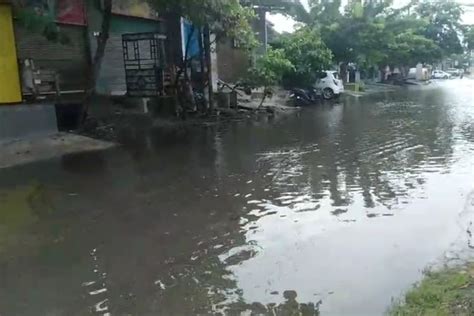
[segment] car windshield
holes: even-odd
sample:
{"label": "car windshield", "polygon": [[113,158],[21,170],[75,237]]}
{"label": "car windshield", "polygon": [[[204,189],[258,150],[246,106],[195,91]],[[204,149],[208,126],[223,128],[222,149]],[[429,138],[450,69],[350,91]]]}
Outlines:
{"label": "car windshield", "polygon": [[334,72],[332,73],[335,79],[340,79],[338,72]]}

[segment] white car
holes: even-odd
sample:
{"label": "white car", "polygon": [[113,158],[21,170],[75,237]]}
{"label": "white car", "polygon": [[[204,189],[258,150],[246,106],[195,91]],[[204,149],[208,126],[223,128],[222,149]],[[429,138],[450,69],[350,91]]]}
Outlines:
{"label": "white car", "polygon": [[462,76],[460,75],[464,72],[460,69],[450,68],[445,71],[453,77],[457,77]]}
{"label": "white car", "polygon": [[344,92],[344,86],[342,80],[341,80],[337,71],[323,71],[317,74],[318,79],[315,84],[315,88],[320,91],[324,99],[328,100],[340,95]]}
{"label": "white car", "polygon": [[432,78],[435,79],[451,79],[452,76],[448,73],[441,70],[434,70],[432,73]]}

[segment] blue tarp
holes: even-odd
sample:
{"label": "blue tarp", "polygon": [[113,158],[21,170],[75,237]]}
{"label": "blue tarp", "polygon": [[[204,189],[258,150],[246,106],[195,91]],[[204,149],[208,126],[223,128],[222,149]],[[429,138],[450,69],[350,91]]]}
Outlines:
{"label": "blue tarp", "polygon": [[[182,21],[183,37],[183,55],[185,54],[186,48],[187,46],[188,48],[188,59],[199,56],[200,51],[199,50],[199,32],[198,28],[194,27],[191,23],[183,19]],[[189,39],[189,44],[188,42]]]}

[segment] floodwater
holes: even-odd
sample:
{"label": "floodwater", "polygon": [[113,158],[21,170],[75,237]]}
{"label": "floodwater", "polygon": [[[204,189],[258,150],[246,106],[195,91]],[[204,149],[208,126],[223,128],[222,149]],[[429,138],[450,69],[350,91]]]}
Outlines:
{"label": "floodwater", "polygon": [[134,132],[124,135],[125,146],[105,151],[68,156],[0,171],[0,315],[259,315],[293,315],[298,310],[304,315],[382,315],[392,302],[421,277],[423,269],[440,260],[458,258],[457,252],[469,248],[474,186],[474,81],[466,79],[435,83],[426,88],[412,88],[360,98],[349,97],[337,103],[320,105],[289,115],[232,122],[189,129],[178,133]]}

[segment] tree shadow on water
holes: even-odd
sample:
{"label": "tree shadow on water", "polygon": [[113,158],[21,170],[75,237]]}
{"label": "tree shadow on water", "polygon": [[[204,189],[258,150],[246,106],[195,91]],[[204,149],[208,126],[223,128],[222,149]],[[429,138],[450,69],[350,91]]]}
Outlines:
{"label": "tree shadow on water", "polygon": [[271,303],[265,305],[261,303],[255,302],[251,304],[241,303],[235,303],[226,310],[226,315],[249,315],[256,316],[258,315],[267,316],[320,316],[319,308],[322,302],[321,300],[316,303],[299,303],[297,300],[297,292],[292,290],[283,291],[284,302],[279,304]]}

